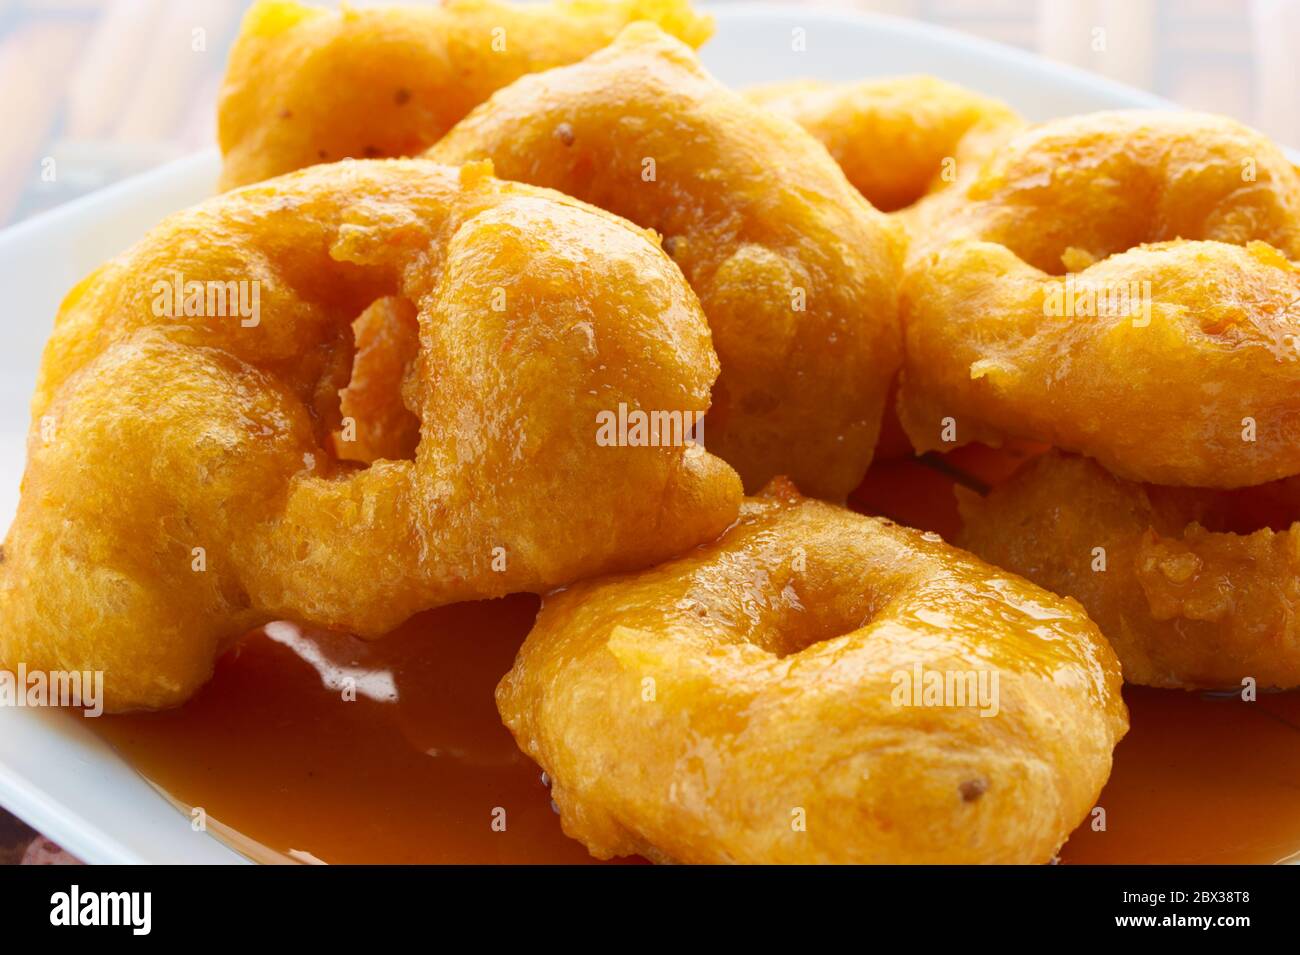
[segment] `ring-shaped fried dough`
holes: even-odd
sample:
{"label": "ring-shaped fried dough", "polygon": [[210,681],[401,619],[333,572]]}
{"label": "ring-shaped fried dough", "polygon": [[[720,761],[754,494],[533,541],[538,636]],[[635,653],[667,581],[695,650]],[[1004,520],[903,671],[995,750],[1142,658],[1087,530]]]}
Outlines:
{"label": "ring-shaped fried dough", "polygon": [[708,317],[722,369],[708,420],[708,446],[738,470],[750,490],[780,473],[817,496],[841,499],[858,484],[871,459],[887,390],[899,362],[896,292],[902,230],[864,201],[819,143],[792,122],[751,104],[710,77],[689,48],[647,22],[628,26],[611,46],[574,65],[523,77],[479,106],[428,153],[449,164],[490,158],[501,177],[557,188],[656,230],[694,288]]}
{"label": "ring-shaped fried dough", "polygon": [[[879,210],[894,213],[910,237],[925,230],[942,229],[946,223],[927,214],[936,195],[971,179],[992,150],[1024,125],[1023,119],[1005,103],[930,76],[912,75],[838,83],[810,80],[765,85],[745,91],[749,100],[797,122],[826,147],[856,189]],[[874,460],[910,457],[914,451],[896,415],[896,382],[887,399]]]}
{"label": "ring-shaped fried dough", "polygon": [[[1090,808],[1109,774],[1112,749],[1128,728],[1116,657],[1082,609],[919,532],[808,499],[780,481],[742,506],[741,519],[718,541],[644,573],[582,583],[549,596],[512,669],[497,689],[498,707],[520,746],[548,772],[565,831],[600,857],[640,853],[658,861],[896,863],[1047,862]],[[965,678],[968,695],[920,696],[935,674],[952,685]],[[973,685],[985,677],[993,706],[980,708]]]}
{"label": "ring-shaped fried dough", "polygon": [[442,3],[333,11],[285,0],[259,0],[247,13],[232,51],[219,102],[218,131],[224,159],[222,189],[248,184],[314,164],[348,158],[392,158],[418,155],[488,95],[524,74],[573,62],[608,44],[624,25],[647,19],[696,47],[712,33],[711,18],[694,13],[686,0],[558,0],[540,6],[485,0],[446,0]]}
{"label": "ring-shaped fried dough", "polygon": [[969,186],[944,193],[935,201],[947,222],[943,236],[913,250],[900,296],[906,346],[898,412],[915,448],[924,451],[977,441],[995,444],[1010,435],[1093,456],[1117,476],[1154,483],[1226,488],[1259,484],[1300,473],[1300,272],[1290,260],[1300,259],[1300,174],[1270,141],[1235,122],[1207,115],[1137,111],[1095,114],[1047,123],[1019,134],[993,155]]}
{"label": "ring-shaped fried dough", "polygon": [[984,558],[1053,591],[1079,599],[1114,647],[1128,682],[1159,687],[1239,689],[1248,677],[1260,687],[1290,688],[1300,684],[1300,524],[1300,477],[1248,489],[1224,491],[1145,485],[1116,478],[1092,460],[1049,451],[983,497],[959,487],[957,491],[964,526],[958,542]]}
{"label": "ring-shaped fried dough", "polygon": [[745,92],[750,100],[794,120],[825,145],[852,184],[877,208],[888,213],[902,210],[969,177],[993,149],[1024,124],[1022,118],[1007,104],[929,75],[910,75],[839,83],[808,80],[759,86]]}
{"label": "ring-shaped fried dough", "polygon": [[[706,321],[681,274],[645,231],[557,193],[492,179],[485,163],[459,170],[415,160],[348,162],[315,168],[222,196],[174,216],[72,290],[60,312],[40,370],[22,499],[0,563],[0,661],[46,670],[103,670],[110,710],[179,704],[207,678],[219,651],[247,628],[281,616],[377,636],[423,608],[520,591],[542,591],[585,575],[650,565],[720,533],[735,517],[742,492],[735,472],[697,445],[600,444],[597,417],[618,408],[703,414],[717,369]],[[406,300],[418,318],[416,410],[422,427],[413,460],[378,460],[367,469],[337,459],[329,450],[344,430],[338,394],[352,364],[351,323],[367,304],[394,295]],[[261,309],[256,323],[203,305],[203,289],[255,281]],[[169,287],[200,288],[166,306]]]}

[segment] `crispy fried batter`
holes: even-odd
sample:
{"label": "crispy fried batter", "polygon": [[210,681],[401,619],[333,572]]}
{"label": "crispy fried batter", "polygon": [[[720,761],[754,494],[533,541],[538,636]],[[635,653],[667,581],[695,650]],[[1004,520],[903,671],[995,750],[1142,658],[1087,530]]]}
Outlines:
{"label": "crispy fried batter", "polygon": [[[746,91],[749,100],[796,121],[825,146],[853,184],[877,209],[895,213],[908,233],[947,227],[943,217],[928,217],[929,200],[954,184],[968,182],[991,151],[1023,126],[1023,120],[1007,104],[933,77],[920,75],[836,83],[808,80],[762,86]],[[874,460],[911,456],[913,448],[896,416],[896,380],[887,398]]]}
{"label": "crispy fried batter", "polygon": [[926,450],[1011,436],[1040,441],[1094,457],[1115,474],[1136,480],[1210,487],[1248,486],[1300,473],[1300,273],[1287,259],[1300,259],[1300,175],[1269,140],[1230,120],[1198,114],[1134,112],[1096,114],[1044,124],[1014,137],[964,189],[946,191],[936,202],[947,222],[945,234],[914,250],[900,297],[906,343],[899,415],[915,447]]}
{"label": "crispy fried batter", "polygon": [[[458,170],[416,160],[339,163],[231,193],[169,218],[127,253],[96,271],[67,296],[40,369],[22,500],[0,564],[0,662],[38,669],[103,670],[110,710],[179,704],[206,679],[218,651],[251,625],[284,616],[377,636],[422,608],[522,590],[542,591],[585,575],[650,565],[721,532],[736,516],[741,487],[732,469],[697,447],[597,445],[597,416],[624,403],[635,409],[704,412],[717,367],[705,318],[681,275],[646,233],[615,217],[555,193],[495,180],[480,165]],[[423,424],[413,460],[382,460],[365,470],[338,460],[328,450],[341,424],[339,394],[352,364],[351,323],[369,301],[399,295],[419,312],[414,410]],[[180,298],[167,307],[166,289],[175,282],[256,282],[261,302],[256,323]]]}
{"label": "crispy fried batter", "polygon": [[824,144],[855,187],[877,208],[887,212],[898,211],[971,176],[992,150],[1023,125],[1023,120],[1005,103],[931,76],[916,75],[836,83],[809,80],[760,86],[745,93],[752,101],[796,121]]}
{"label": "crispy fried batter", "polygon": [[[549,596],[511,671],[498,687],[498,707],[521,747],[549,772],[565,830],[600,857],[639,853],[676,862],[860,862],[883,863],[1047,862],[1090,807],[1109,774],[1112,748],[1128,727],[1115,655],[1080,608],[915,531],[800,497],[788,483],[777,482],[743,506],[740,522],[717,542],[642,574],[585,582]],[[972,700],[941,697],[942,705],[910,706],[902,690],[922,673],[997,675],[994,714]]]}
{"label": "crispy fried batter", "polygon": [[871,459],[886,393],[899,358],[895,292],[900,235],[894,226],[860,197],[823,149],[794,123],[752,105],[711,78],[690,49],[648,23],[630,25],[611,46],[572,66],[524,77],[475,110],[430,151],[431,158],[451,163],[490,157],[502,177],[558,188],[656,230],[698,294],[711,326],[722,369],[708,421],[708,446],[739,470],[750,489],[781,473],[816,495],[841,499],[858,483]]}
{"label": "crispy fried batter", "polygon": [[1300,517],[1300,477],[1239,491],[1218,491],[1145,485],[1118,479],[1087,458],[1051,452],[1026,465],[1016,476],[984,497],[958,487],[957,491],[964,527],[958,542],[990,561],[1081,602],[1112,643],[1129,682],[1162,687],[1201,688],[1239,687],[1249,677],[1262,687],[1300,686],[1300,526],[1290,523]]}
{"label": "crispy fried batter", "polygon": [[488,95],[526,73],[572,62],[608,44],[624,25],[643,18],[651,21],[696,47],[712,34],[712,20],[691,10],[687,0],[564,0],[533,6],[486,0],[446,0],[442,4],[333,11],[280,0],[259,0],[247,14],[231,55],[219,106],[219,138],[224,156],[223,189],[254,182],[313,164],[348,158],[413,156],[421,152]]}
{"label": "crispy fried batter", "polygon": [[367,463],[383,458],[399,459],[412,458],[419,439],[419,419],[411,408],[418,406],[418,384],[413,373],[419,346],[419,326],[415,305],[400,296],[390,296],[375,301],[353,324],[355,355],[348,384],[340,393],[341,428],[334,436],[334,453],[341,458]]}

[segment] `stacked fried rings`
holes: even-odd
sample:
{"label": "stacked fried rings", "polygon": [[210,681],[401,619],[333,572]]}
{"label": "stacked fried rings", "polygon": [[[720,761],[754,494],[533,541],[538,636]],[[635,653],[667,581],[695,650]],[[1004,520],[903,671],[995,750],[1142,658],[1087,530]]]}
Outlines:
{"label": "stacked fried rings", "polygon": [[[1093,458],[1101,467],[1051,457],[984,502],[965,496],[966,543],[982,556],[1083,602],[1118,648],[1128,680],[1164,686],[1296,685],[1300,680],[1300,638],[1292,621],[1300,604],[1292,594],[1294,538],[1286,529],[1300,509],[1274,513],[1271,525],[1223,519],[1206,529],[1200,515],[1242,509],[1218,490],[1262,486],[1300,474],[1300,273],[1292,261],[1300,256],[1300,173],[1270,141],[1237,123],[1206,115],[1132,112],[1096,114],[1048,123],[1018,135],[1000,149],[968,186],[943,194],[946,232],[913,251],[901,296],[906,341],[899,414],[913,444],[922,451],[1014,436]],[[1266,486],[1255,496],[1278,500]],[[1249,597],[1269,587],[1267,601]],[[1140,485],[1171,486],[1150,493]]]}
{"label": "stacked fried rings", "polygon": [[[290,2],[259,2],[247,17],[221,102],[226,187],[340,157],[424,154],[434,160],[338,162],[249,186],[173,218],[71,292],[40,370],[23,502],[0,559],[0,661],[50,670],[105,670],[110,710],[174,705],[193,693],[240,632],[280,616],[376,636],[428,606],[525,590],[551,592],[497,699],[507,726],[550,776],[566,830],[597,853],[689,862],[1047,862],[1094,803],[1128,723],[1118,677],[1165,686],[1300,683],[1300,437],[1300,271],[1300,174],[1270,142],[1232,122],[1191,114],[1105,113],[1027,128],[1008,106],[925,77],[729,92],[704,71],[693,51],[710,27],[679,0],[575,1],[522,10],[488,0],[456,0],[436,10],[314,12]],[[919,451],[1016,438],[1056,447],[989,495],[961,494],[964,542],[986,557],[1086,603],[1119,655],[1077,604],[924,535],[799,495],[844,499],[871,463],[889,390],[901,365],[899,419]],[[598,439],[601,417],[630,410],[709,417],[709,445]],[[242,283],[254,288],[252,312],[211,311],[213,285],[244,303]]]}
{"label": "stacked fried rings", "polygon": [[329,10],[288,0],[259,0],[249,9],[231,54],[218,109],[218,132],[223,154],[222,188],[246,185],[315,164],[345,159],[410,157],[421,152],[494,91],[531,72],[573,62],[608,44],[625,25],[638,20],[650,21],[695,47],[713,33],[710,19],[691,10],[687,0],[555,0],[547,4],[517,5],[497,0],[449,0],[435,5]]}
{"label": "stacked fried rings", "polygon": [[[856,189],[877,208],[894,214],[913,242],[931,230],[942,230],[946,224],[943,217],[930,214],[934,197],[971,179],[990,153],[1025,123],[1007,104],[930,76],[904,76],[844,83],[830,83],[809,80],[758,87],[746,92],[752,102],[796,121],[826,147]],[[888,395],[875,460],[905,458],[914,452],[895,414],[897,382]]]}
{"label": "stacked fried rings", "polygon": [[873,455],[887,390],[900,361],[895,290],[902,232],[861,198],[820,145],[798,126],[750,103],[711,78],[688,47],[646,22],[627,27],[611,45],[579,63],[522,78],[473,111],[428,153],[448,164],[490,158],[502,177],[560,189],[656,231],[698,295],[711,327],[721,366],[708,421],[708,447],[737,469],[751,491],[775,475],[789,475],[805,493],[841,500],[859,483]]}

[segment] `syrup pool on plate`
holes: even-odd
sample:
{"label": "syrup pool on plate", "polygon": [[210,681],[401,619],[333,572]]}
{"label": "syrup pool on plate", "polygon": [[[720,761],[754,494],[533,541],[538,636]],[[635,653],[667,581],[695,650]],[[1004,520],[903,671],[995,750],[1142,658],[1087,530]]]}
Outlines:
{"label": "syrup pool on plate", "polygon": [[531,625],[539,602],[532,596],[518,596],[496,601],[458,605],[419,615],[379,642],[276,623],[251,634],[219,661],[214,679],[185,706],[166,712],[105,717],[95,721],[98,731],[147,778],[185,808],[199,807],[236,848],[263,861],[382,862],[590,862],[586,849],[563,835],[538,768],[517,747],[496,713],[493,691]]}

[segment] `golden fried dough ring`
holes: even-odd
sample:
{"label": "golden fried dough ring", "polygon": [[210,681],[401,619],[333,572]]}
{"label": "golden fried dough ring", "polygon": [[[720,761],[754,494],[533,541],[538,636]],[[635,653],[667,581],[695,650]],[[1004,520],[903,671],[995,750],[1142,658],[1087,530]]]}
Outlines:
{"label": "golden fried dough ring", "polygon": [[901,295],[906,350],[898,410],[914,446],[923,451],[976,441],[997,444],[1005,435],[1039,441],[1094,457],[1115,474],[1135,480],[1212,487],[1248,486],[1300,473],[1300,273],[1286,259],[1300,259],[1300,175],[1272,143],[1230,120],[1197,114],[1124,112],[1096,114],[1048,123],[1017,135],[986,164],[970,185],[937,198],[947,220],[946,237],[914,251]]}
{"label": "golden fried dough ring", "polygon": [[527,6],[489,0],[448,0],[438,5],[332,11],[279,0],[259,0],[246,15],[231,54],[218,110],[219,139],[224,157],[222,189],[255,182],[313,164],[347,158],[416,156],[491,93],[526,73],[570,63],[608,44],[624,25],[640,19],[650,20],[696,47],[712,34],[711,19],[693,12],[687,0],[560,0],[545,5]]}
{"label": "golden fried dough ring", "polygon": [[[640,853],[657,860],[703,863],[859,862],[886,863],[1047,862],[1091,806],[1109,774],[1112,748],[1128,728],[1114,653],[1079,607],[918,532],[800,497],[788,483],[778,481],[742,507],[741,520],[717,542],[641,574],[583,583],[549,596],[512,669],[497,689],[498,707],[520,746],[549,773],[565,830],[600,857]],[[907,705],[909,688],[927,685],[933,674],[968,680],[969,697],[932,696],[926,705]],[[973,686],[983,677],[988,694],[982,711]]]}
{"label": "golden fried dough ring", "polygon": [[985,558],[1056,592],[1077,598],[1111,641],[1129,682],[1162,687],[1201,688],[1240,687],[1247,677],[1263,688],[1300,686],[1300,526],[1289,523],[1300,516],[1300,478],[1233,492],[1151,486],[1120,480],[1086,458],[1049,451],[984,497],[957,488],[964,526],[960,542]]}
{"label": "golden fried dough ring", "polygon": [[[457,170],[417,160],[349,162],[315,168],[217,198],[172,217],[72,291],[61,310],[40,371],[22,500],[0,563],[0,661],[36,669],[104,670],[109,708],[163,707],[182,701],[207,678],[218,652],[248,627],[282,616],[377,636],[424,607],[524,590],[541,591],[585,575],[652,564],[717,534],[735,518],[741,493],[737,475],[698,447],[600,445],[597,416],[624,403],[633,410],[704,413],[717,366],[704,316],[684,279],[646,233],[615,217],[555,193],[492,179],[485,164]],[[351,367],[351,322],[367,302],[396,294],[419,314],[416,409],[422,425],[414,460],[380,460],[366,470],[339,461],[327,450],[342,429],[338,392]],[[261,320],[253,324],[208,310],[159,310],[159,284],[258,282]]]}
{"label": "golden fried dough ring", "polygon": [[871,459],[887,389],[899,359],[895,292],[899,236],[891,223],[862,200],[821,146],[793,123],[752,105],[711,78],[688,47],[645,22],[628,27],[611,46],[572,66],[524,77],[475,110],[430,151],[431,158],[451,163],[490,157],[501,177],[555,187],[657,231],[695,289],[708,316],[722,368],[708,422],[708,447],[736,467],[750,489],[781,473],[818,496],[842,498],[859,482]]}
{"label": "golden fried dough ring", "polygon": [[1004,103],[930,76],[917,75],[836,83],[809,80],[760,86],[745,92],[750,100],[796,121],[826,146],[853,185],[877,208],[887,212],[899,211],[973,173],[989,152],[1024,123],[1017,113]]}
{"label": "golden fried dough ring", "polygon": [[[925,200],[958,183],[970,180],[990,151],[1025,124],[1016,112],[1000,101],[929,76],[903,76],[836,84],[812,80],[772,84],[749,89],[745,94],[752,101],[796,121],[825,145],[855,187],[878,209],[895,213],[911,234],[946,226],[941,216],[932,222]],[[896,383],[888,397],[874,460],[910,457],[914,451],[896,416]]]}

